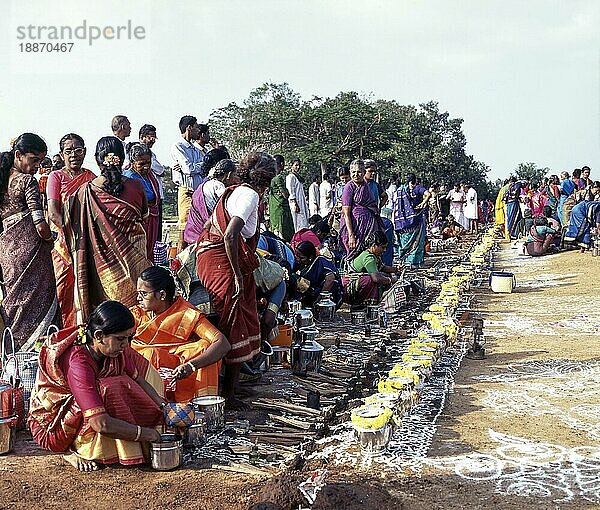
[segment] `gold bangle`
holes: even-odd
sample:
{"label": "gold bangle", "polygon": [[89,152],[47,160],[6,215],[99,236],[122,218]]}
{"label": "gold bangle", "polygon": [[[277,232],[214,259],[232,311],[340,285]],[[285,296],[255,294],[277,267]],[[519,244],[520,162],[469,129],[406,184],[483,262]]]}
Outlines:
{"label": "gold bangle", "polygon": [[277,304],[273,303],[269,303],[267,307],[267,309],[273,311],[277,316],[278,310],[279,312],[279,307]]}

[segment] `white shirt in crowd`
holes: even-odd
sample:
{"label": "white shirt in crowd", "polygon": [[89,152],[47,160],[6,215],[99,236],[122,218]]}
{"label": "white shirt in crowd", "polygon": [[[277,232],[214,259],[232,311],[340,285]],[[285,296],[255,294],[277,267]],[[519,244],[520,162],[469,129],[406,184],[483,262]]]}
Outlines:
{"label": "white shirt in crowd", "polygon": [[[294,173],[290,172],[286,177],[286,186],[290,195],[288,199],[291,211],[295,231],[309,227],[308,221],[309,215],[309,211],[304,190],[302,184]],[[296,204],[299,208],[299,212],[296,212]]]}
{"label": "white shirt in crowd", "polygon": [[319,214],[320,206],[320,190],[319,185],[314,181],[309,187],[309,211],[311,216],[314,215]]}
{"label": "white shirt in crowd", "polygon": [[219,199],[226,189],[224,183],[217,179],[213,178],[205,183],[202,188],[203,193],[205,198],[205,204],[210,215],[213,211]]}
{"label": "white shirt in crowd", "polygon": [[397,185],[393,183],[391,184],[390,184],[386,190],[387,200],[387,201],[384,207],[391,210],[394,210],[394,206],[396,201],[397,195]]}
{"label": "white shirt in crowd", "polygon": [[478,219],[477,193],[474,188],[470,187],[466,193],[466,202],[464,208],[464,214],[467,219]]}
{"label": "white shirt in crowd", "polygon": [[241,231],[241,234],[244,239],[249,239],[256,233],[258,226],[258,217],[259,197],[258,193],[248,186],[241,185],[234,189],[225,204],[225,208],[231,217],[237,216],[244,221],[244,226]]}
{"label": "white shirt in crowd", "polygon": [[326,180],[321,182],[319,186],[319,200],[320,210],[319,214],[324,218],[329,215],[333,207],[333,195],[332,197],[333,189],[332,184]]}

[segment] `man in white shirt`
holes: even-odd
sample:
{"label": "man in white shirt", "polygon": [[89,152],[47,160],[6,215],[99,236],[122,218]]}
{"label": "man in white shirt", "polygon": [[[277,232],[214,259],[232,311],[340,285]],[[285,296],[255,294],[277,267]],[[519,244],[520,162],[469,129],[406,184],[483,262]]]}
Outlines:
{"label": "man in white shirt", "polygon": [[467,183],[463,183],[463,189],[465,193],[465,198],[464,213],[465,217],[469,224],[469,232],[473,233],[478,234],[478,199],[476,190]]}
{"label": "man in white shirt", "polygon": [[319,176],[315,176],[313,180],[309,187],[309,208],[310,216],[318,215],[320,210],[320,188],[319,188],[321,180]]}
{"label": "man in white shirt", "polygon": [[186,115],[181,118],[179,124],[181,139],[174,144],[171,150],[171,155],[175,164],[173,170],[172,177],[174,182],[178,187],[178,224],[180,232],[178,247],[178,252],[187,246],[183,239],[183,235],[190,209],[194,190],[199,186],[206,174],[204,170],[204,154],[193,142],[200,139],[200,127],[195,116]]}
{"label": "man in white shirt", "polygon": [[111,125],[113,136],[117,137],[122,142],[125,155],[125,160],[122,168],[126,169],[130,166],[127,149],[127,144],[124,140],[129,137],[131,133],[131,124],[127,117],[123,115],[117,115],[111,120]]}
{"label": "man in white shirt", "polygon": [[389,184],[386,190],[387,201],[382,209],[382,216],[391,219],[392,215],[394,209],[397,196],[398,174],[392,174],[389,181]]}
{"label": "man in white shirt", "polygon": [[[162,181],[162,176],[164,175],[165,169],[163,165],[157,160],[155,153],[151,150],[151,170],[155,177],[159,188],[159,227],[158,240],[162,240],[162,217],[163,211],[164,189]],[[139,131],[139,140],[151,149],[155,143],[157,139],[156,129],[155,126],[148,124],[144,124]]]}
{"label": "man in white shirt", "polygon": [[303,228],[308,228],[309,226],[308,220],[309,216],[309,210],[304,189],[301,181],[298,176],[298,173],[301,167],[301,159],[295,158],[292,163],[290,171],[286,178],[286,184],[289,194],[289,203],[294,225],[295,232]]}
{"label": "man in white shirt", "polygon": [[329,173],[325,173],[323,176],[323,180],[319,186],[319,198],[320,210],[319,214],[323,219],[327,218],[331,211],[333,207],[333,185],[331,177]]}

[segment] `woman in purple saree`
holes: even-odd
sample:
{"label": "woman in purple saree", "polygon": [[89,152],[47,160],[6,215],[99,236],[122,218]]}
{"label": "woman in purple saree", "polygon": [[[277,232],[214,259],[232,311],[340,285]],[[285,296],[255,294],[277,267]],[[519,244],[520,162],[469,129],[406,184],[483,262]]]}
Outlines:
{"label": "woman in purple saree", "polygon": [[[209,178],[203,182],[194,192],[192,198],[192,202],[184,234],[184,240],[189,244],[195,243],[203,231],[204,226],[211,215],[220,197],[226,188],[234,184],[238,184],[239,180],[237,176],[235,163],[229,159],[222,159],[217,162],[215,166],[209,170]],[[208,153],[213,153],[216,149]]]}
{"label": "woman in purple saree", "polygon": [[351,179],[344,187],[342,194],[342,213],[340,221],[340,236],[346,252],[347,261],[352,260],[362,252],[364,243],[368,235],[375,231],[383,231],[384,227],[380,216],[377,202],[364,179],[364,160],[358,159],[352,162],[350,166]]}

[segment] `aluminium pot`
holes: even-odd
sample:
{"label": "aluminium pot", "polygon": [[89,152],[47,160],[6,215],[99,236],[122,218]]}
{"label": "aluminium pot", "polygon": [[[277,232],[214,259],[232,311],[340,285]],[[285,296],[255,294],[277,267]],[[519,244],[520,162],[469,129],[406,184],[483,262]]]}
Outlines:
{"label": "aluminium pot", "polygon": [[274,346],[273,349],[273,353],[271,357],[271,366],[281,366],[286,359],[290,351],[290,347],[280,346]]}
{"label": "aluminium pot", "polygon": [[206,425],[203,417],[201,422],[195,419],[195,423],[189,426],[186,430],[184,436],[184,440],[183,444],[187,447],[194,447],[199,446],[204,443],[206,432]]}
{"label": "aluminium pot", "polygon": [[303,309],[297,311],[295,315],[295,321],[296,329],[299,329],[308,327],[312,327],[314,324],[314,319],[312,311],[307,309]]}
{"label": "aluminium pot", "polygon": [[393,434],[393,427],[389,422],[379,429],[364,429],[355,427],[355,435],[359,443],[362,452],[368,455],[377,455],[384,452]]}
{"label": "aluminium pot", "polygon": [[364,325],[367,317],[366,310],[362,309],[363,310],[352,310],[350,311],[351,319],[351,323],[354,325]]}
{"label": "aluminium pot", "polygon": [[300,338],[302,345],[306,342],[310,342],[315,341],[317,336],[319,332],[319,330],[313,327],[309,327],[305,328],[301,328],[300,331]]}
{"label": "aluminium pot", "polygon": [[311,341],[306,341],[301,344],[296,344],[292,346],[292,370],[295,375],[304,375],[308,372],[318,372],[322,361],[324,349],[322,345],[313,340]]}
{"label": "aluminium pot", "polygon": [[183,441],[181,437],[177,434],[161,434],[161,441],[151,443],[151,464],[153,469],[160,471],[167,471],[175,469],[181,466]]}
{"label": "aluminium pot", "polygon": [[379,305],[367,305],[366,313],[366,317],[367,321],[372,322],[377,321],[379,316]]}
{"label": "aluminium pot", "polygon": [[225,398],[218,396],[206,396],[204,397],[198,397],[191,400],[191,403],[194,408],[194,411],[199,411],[204,413],[206,424],[206,432],[214,432],[224,428],[224,416]]}
{"label": "aluminium pot", "polygon": [[335,302],[331,298],[331,292],[321,292],[319,301],[315,303],[314,307],[315,319],[319,321],[333,321],[335,314],[336,306]]}

